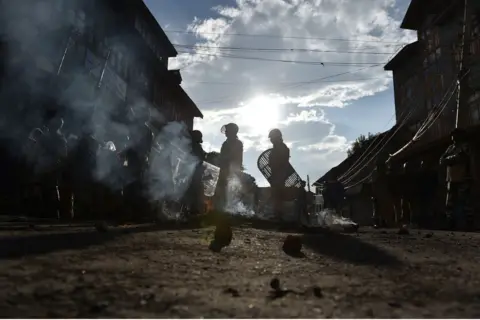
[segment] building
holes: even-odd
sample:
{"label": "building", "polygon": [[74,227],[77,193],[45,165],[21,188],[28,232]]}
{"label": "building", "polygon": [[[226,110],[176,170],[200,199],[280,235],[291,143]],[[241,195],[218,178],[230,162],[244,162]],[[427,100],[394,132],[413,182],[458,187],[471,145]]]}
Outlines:
{"label": "building", "polygon": [[407,141],[408,131],[405,127],[397,124],[390,129],[380,134],[375,138],[364,146],[363,149],[348,157],[338,165],[330,170],[312,184],[316,187],[317,195],[330,180],[338,180],[345,186],[345,201],[343,211],[350,218],[360,225],[370,225],[372,221],[373,204],[372,197],[377,198],[378,209],[385,215],[394,215],[391,197],[388,193],[389,187],[387,181],[381,179],[377,179],[375,174],[377,167],[384,164],[390,153],[394,152]]}
{"label": "building", "polygon": [[[19,100],[35,96],[35,109],[39,104],[39,94],[55,100],[57,105],[68,105],[68,109],[78,111],[77,101],[82,100],[84,110],[88,98],[98,103],[99,96],[106,113],[117,121],[122,122],[133,114],[137,117],[146,117],[152,109],[163,118],[162,122],[183,121],[189,129],[193,129],[193,118],[203,116],[195,104],[181,86],[182,79],[179,70],[168,70],[168,59],[176,56],[177,52],[172,44],[142,0],[91,0],[79,1],[57,0],[37,1],[27,0],[17,3],[2,1],[1,43],[2,53],[8,60],[2,78],[4,84],[20,77],[26,82],[23,92],[29,91],[29,95],[21,94]],[[2,91],[9,89],[3,85]]]}
{"label": "building", "polygon": [[[136,180],[140,181],[142,160],[146,158],[151,149],[153,135],[159,132],[166,123],[174,121],[185,123],[186,127],[192,131],[195,117],[203,117],[195,104],[181,86],[182,78],[179,70],[168,70],[168,60],[178,55],[174,47],[142,0],[42,0],[6,1],[0,0],[0,90],[1,134],[0,151],[2,158],[13,158],[17,163],[27,158],[23,147],[29,141],[30,133],[46,124],[49,117],[62,117],[64,121],[63,132],[69,139],[69,145],[74,152],[91,142],[81,138],[93,137],[96,143],[113,142],[118,156],[105,166],[109,172],[114,166],[119,172],[129,170]],[[7,196],[8,201],[0,200],[0,211],[14,202],[13,207],[22,201],[10,201],[11,195],[21,195],[28,180],[25,167],[18,165],[7,178],[3,180],[2,187],[13,189]],[[120,156],[132,159],[139,159],[136,164],[125,168]],[[90,171],[101,171],[101,161],[97,157],[95,170],[91,162],[88,166]],[[75,166],[87,163],[74,157]],[[78,151],[80,155],[87,157],[91,153]],[[134,199],[133,191],[124,198]],[[123,180],[115,183],[115,187],[125,184]],[[15,187],[8,187],[15,182]],[[88,151],[94,147],[87,146]]]}
{"label": "building", "polygon": [[[401,28],[416,31],[418,40],[407,46],[385,66],[386,70],[393,72],[395,92],[395,106],[397,115],[402,113],[409,104],[419,109],[411,119],[408,124],[413,130],[418,124],[417,120],[424,121],[434,106],[439,105],[457,79],[461,54],[462,25],[464,10],[464,2],[451,0],[433,1],[412,0],[401,24]],[[467,13],[471,34],[466,34],[465,67],[470,71],[462,85],[462,98],[460,102],[458,127],[470,133],[472,140],[472,149],[471,160],[474,177],[474,200],[480,192],[478,162],[480,154],[480,145],[476,137],[480,129],[480,72],[480,38],[479,1],[468,1]],[[454,95],[441,114],[421,139],[394,158],[395,163],[407,162],[417,168],[421,168],[418,172],[428,171],[439,182],[436,186],[433,210],[440,216],[444,210],[446,187],[444,182],[446,171],[439,166],[438,160],[450,143],[450,133],[455,127],[457,102]],[[476,199],[475,210],[480,209],[480,203]],[[408,102],[413,95],[415,102]]]}

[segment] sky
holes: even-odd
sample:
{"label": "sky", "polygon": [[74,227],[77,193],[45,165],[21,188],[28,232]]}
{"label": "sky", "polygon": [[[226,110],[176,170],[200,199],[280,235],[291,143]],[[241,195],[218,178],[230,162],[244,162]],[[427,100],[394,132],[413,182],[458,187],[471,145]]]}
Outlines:
{"label": "sky", "polygon": [[194,128],[203,131],[205,151],[218,151],[225,138],[220,132],[221,126],[232,121],[240,126],[239,137],[244,143],[244,164],[247,172],[255,177],[259,186],[269,185],[256,167],[257,158],[265,150],[271,147],[267,133],[274,128],[280,129],[290,150],[290,162],[304,180],[309,174],[311,183],[345,159],[348,146],[361,134],[386,131],[395,123],[391,73],[383,70],[383,66],[405,44],[415,40],[415,34],[399,28],[410,0],[144,0],[157,20],[179,52],[178,57],[169,61],[169,69],[180,69],[183,79],[182,86],[203,113],[204,119],[196,119]]}

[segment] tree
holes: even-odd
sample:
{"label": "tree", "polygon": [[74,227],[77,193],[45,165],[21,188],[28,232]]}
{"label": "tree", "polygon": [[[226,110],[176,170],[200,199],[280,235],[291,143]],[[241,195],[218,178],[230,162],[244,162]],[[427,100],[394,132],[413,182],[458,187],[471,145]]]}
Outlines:
{"label": "tree", "polygon": [[347,150],[347,154],[349,157],[357,153],[357,152],[361,152],[367,149],[369,146],[379,134],[379,133],[374,134],[369,132],[366,136],[362,134],[352,143],[350,148]]}
{"label": "tree", "polygon": [[205,161],[213,165],[218,166],[219,166],[220,158],[220,153],[215,151],[213,151],[206,154],[206,156]]}

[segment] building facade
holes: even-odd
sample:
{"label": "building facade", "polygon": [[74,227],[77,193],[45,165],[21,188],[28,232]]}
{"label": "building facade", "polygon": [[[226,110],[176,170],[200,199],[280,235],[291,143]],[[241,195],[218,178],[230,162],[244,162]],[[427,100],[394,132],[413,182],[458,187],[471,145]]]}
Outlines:
{"label": "building facade", "polygon": [[[449,97],[448,93],[455,84],[460,72],[460,62],[462,58],[462,38],[464,7],[464,1],[443,0],[437,1],[426,1],[412,0],[401,25],[403,29],[416,31],[418,40],[404,48],[384,69],[393,71],[394,81],[396,114],[401,114],[406,107],[403,101],[409,100],[413,93],[415,102],[409,104],[419,109],[418,116],[410,119],[409,125],[415,128],[415,121],[423,122],[437,105],[441,105],[442,100]],[[462,84],[462,99],[460,100],[458,126],[470,133],[472,150],[471,157],[473,184],[472,197],[476,211],[480,208],[480,204],[476,195],[480,194],[479,179],[480,169],[477,164],[480,157],[480,148],[479,139],[475,137],[479,130],[480,83],[479,70],[480,46],[479,1],[468,1],[464,65],[469,72]],[[425,170],[430,171],[437,182],[433,210],[440,216],[445,209],[446,186],[445,181],[446,170],[438,165],[439,159],[450,143],[450,134],[455,127],[456,121],[457,97],[455,93],[431,127],[426,132],[424,136],[394,159],[397,163],[410,163],[415,167],[418,174],[423,174]],[[400,77],[407,69],[411,69],[410,80]],[[404,56],[409,51],[408,57]]]}
{"label": "building facade", "polygon": [[[1,47],[8,49],[1,50],[7,62],[3,68],[3,83],[15,81],[19,76],[26,79],[28,89],[39,88],[29,95],[40,92],[60,102],[58,104],[72,104],[69,109],[77,111],[80,106],[73,105],[80,99],[85,108],[87,97],[98,104],[99,97],[107,115],[119,121],[123,118],[151,115],[152,109],[164,122],[175,121],[183,121],[189,129],[193,129],[193,118],[203,116],[196,106],[181,87],[180,70],[168,71],[168,59],[176,56],[177,52],[142,0],[87,0],[83,1],[53,0],[32,1],[27,0],[20,2],[2,2]],[[10,88],[3,87],[2,91],[6,92]]]}

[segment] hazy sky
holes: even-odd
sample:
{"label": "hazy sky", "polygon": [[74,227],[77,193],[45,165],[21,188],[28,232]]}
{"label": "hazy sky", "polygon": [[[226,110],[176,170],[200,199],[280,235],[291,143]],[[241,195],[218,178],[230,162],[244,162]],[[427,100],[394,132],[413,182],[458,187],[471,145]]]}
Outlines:
{"label": "hazy sky", "polygon": [[401,30],[399,26],[408,5],[409,0],[200,0],[144,0],[180,53],[177,59],[170,62],[170,68],[181,68],[183,78],[183,86],[204,114],[204,119],[195,122],[195,127],[204,133],[204,147],[206,151],[218,150],[225,137],[220,132],[221,125],[235,121],[240,127],[240,135],[245,147],[244,163],[248,172],[257,178],[259,185],[267,184],[255,165],[261,151],[270,147],[267,136],[270,129],[278,126],[284,134],[284,139],[291,149],[291,163],[304,179],[310,174],[311,183],[345,158],[347,147],[358,135],[386,130],[394,124],[394,106],[391,73],[383,71],[383,66],[402,45],[415,39],[414,33]]}

